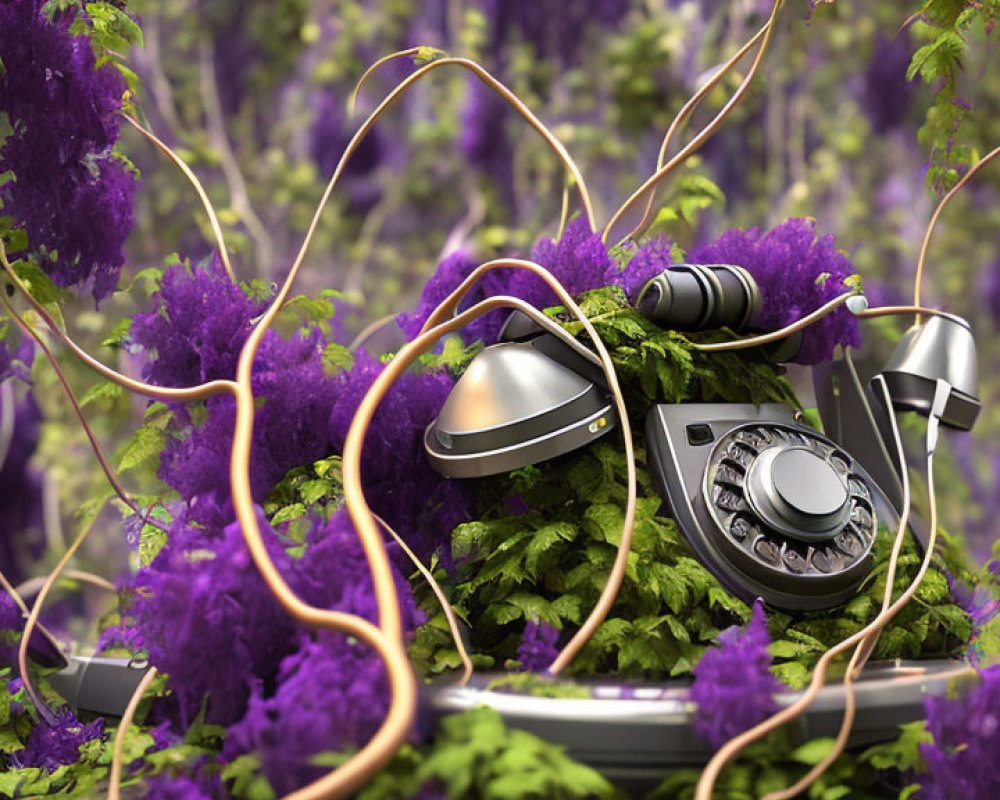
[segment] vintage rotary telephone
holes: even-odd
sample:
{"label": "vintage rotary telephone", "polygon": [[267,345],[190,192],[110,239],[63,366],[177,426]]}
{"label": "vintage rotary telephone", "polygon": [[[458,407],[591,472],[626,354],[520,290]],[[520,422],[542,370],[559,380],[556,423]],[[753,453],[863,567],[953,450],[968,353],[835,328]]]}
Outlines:
{"label": "vintage rotary telephone", "polygon": [[[949,393],[940,424],[964,430],[970,429],[979,410],[974,340],[967,322],[951,315],[938,314],[907,331],[886,367],[865,386],[849,354],[814,371],[819,409],[826,435],[799,421],[792,409],[780,404],[685,403],[656,405],[646,417],[648,463],[659,492],[699,559],[731,592],[749,602],[760,596],[772,607],[791,611],[828,609],[851,598],[874,566],[871,552],[880,524],[894,529],[900,514],[900,465],[894,461],[885,396],[895,409],[928,414],[938,380],[945,380]],[[604,381],[593,357],[520,312],[514,312],[501,333],[500,342],[479,353],[454,388],[437,420],[427,430],[424,441],[432,466],[448,477],[470,477],[500,473],[571,451],[609,432],[616,422]],[[729,265],[675,265],[648,282],[637,297],[638,310],[661,327],[689,331],[727,326],[736,331],[752,330],[762,305],[758,287],[747,270]],[[762,355],[778,362],[793,357],[799,341],[794,334],[771,345]],[[859,295],[847,304],[855,314],[866,307]]]}

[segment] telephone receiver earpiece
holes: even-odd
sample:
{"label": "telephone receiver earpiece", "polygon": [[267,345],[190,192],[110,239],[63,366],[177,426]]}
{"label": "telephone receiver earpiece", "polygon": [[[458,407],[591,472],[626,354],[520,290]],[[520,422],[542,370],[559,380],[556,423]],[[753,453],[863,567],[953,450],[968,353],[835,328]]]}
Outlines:
{"label": "telephone receiver earpiece", "polygon": [[737,333],[749,329],[761,312],[762,300],[758,285],[750,273],[742,267],[724,264],[702,265],[681,264],[672,266],[648,281],[639,292],[635,305],[643,315],[661,327],[684,332],[702,331],[728,327]]}
{"label": "telephone receiver earpiece", "polygon": [[926,417],[932,414],[939,380],[948,384],[948,395],[940,420],[941,425],[963,431],[972,429],[981,409],[976,347],[970,324],[965,320],[952,314],[939,314],[911,327],[903,336],[881,372],[896,410],[915,412]]}

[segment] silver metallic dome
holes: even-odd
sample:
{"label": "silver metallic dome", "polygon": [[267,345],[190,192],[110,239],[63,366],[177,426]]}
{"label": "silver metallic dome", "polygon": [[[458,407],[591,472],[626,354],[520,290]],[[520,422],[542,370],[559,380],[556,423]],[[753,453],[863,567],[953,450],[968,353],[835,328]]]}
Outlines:
{"label": "silver metallic dome", "polygon": [[475,357],[454,387],[438,417],[425,431],[425,447],[432,465],[437,471],[449,477],[474,477],[502,473],[563,454],[593,441],[614,427],[615,419],[609,399],[591,382],[526,343],[502,343],[487,348]]}

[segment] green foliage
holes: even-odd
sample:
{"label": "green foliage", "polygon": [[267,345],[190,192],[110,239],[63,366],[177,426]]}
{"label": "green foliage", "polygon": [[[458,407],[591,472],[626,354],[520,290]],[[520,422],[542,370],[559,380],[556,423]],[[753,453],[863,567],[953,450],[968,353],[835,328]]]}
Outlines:
{"label": "green foliage", "polygon": [[360,795],[361,800],[372,800],[414,796],[421,786],[429,784],[442,788],[448,797],[487,800],[526,800],[530,798],[617,798],[626,796],[594,770],[570,759],[562,747],[547,742],[525,731],[508,729],[497,712],[484,706],[441,719],[434,741],[426,749],[404,748],[389,766]]}
{"label": "green foliage", "polygon": [[928,185],[939,194],[948,190],[959,178],[961,168],[970,166],[979,156],[965,129],[972,120],[972,87],[965,87],[961,81],[965,57],[973,46],[1000,41],[1000,2],[993,0],[966,4],[963,0],[928,0],[921,9],[921,20],[912,25],[915,35],[924,43],[914,54],[907,72],[908,81],[918,77],[935,88],[934,102],[928,109],[925,123],[919,133],[921,143],[931,148],[931,164],[927,172]]}
{"label": "green foliage", "polygon": [[166,429],[174,415],[163,403],[157,402],[150,405],[145,414],[145,422],[137,431],[135,435],[119,449],[115,469],[120,473],[130,470],[158,459],[166,444],[168,435]]}

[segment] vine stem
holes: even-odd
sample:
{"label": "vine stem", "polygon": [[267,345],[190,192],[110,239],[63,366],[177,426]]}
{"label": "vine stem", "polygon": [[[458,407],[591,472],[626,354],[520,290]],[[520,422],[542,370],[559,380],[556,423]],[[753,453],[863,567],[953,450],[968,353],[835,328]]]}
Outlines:
{"label": "vine stem", "polygon": [[2,470],[7,458],[13,438],[16,414],[14,391],[10,379],[0,383],[0,472]]}
{"label": "vine stem", "polygon": [[[814,669],[810,685],[796,701],[756,726],[730,740],[717,751],[701,775],[695,793],[695,800],[711,800],[714,785],[722,769],[746,747],[802,714],[815,699],[824,683],[827,669],[833,659],[855,645],[864,646],[869,638],[881,632],[897,613],[903,609],[917,591],[930,565],[936,541],[937,531],[937,510],[934,491],[933,468],[933,458],[934,452],[929,425],[926,467],[930,510],[930,531],[925,554],[914,580],[893,604],[881,610],[874,620],[861,630],[830,648],[821,656]],[[901,548],[901,540],[906,536],[906,526],[900,525],[897,530],[889,566],[889,574],[895,574],[897,558]]]}
{"label": "vine stem", "polygon": [[697,150],[716,130],[740,101],[748,89],[760,65],[774,31],[778,14],[784,4],[784,0],[774,0],[772,9],[761,45],[744,79],[736,91],[726,104],[710,122],[683,148],[639,187],[614,214],[604,229],[602,235],[602,242],[606,244],[615,225],[632,207],[636,203],[657,187],[671,172]]}
{"label": "vine stem", "polygon": [[22,681],[38,712],[49,725],[55,725],[56,719],[44,701],[34,688],[27,666],[27,651],[31,635],[38,621],[42,607],[52,587],[68,563],[91,531],[98,517],[96,516],[82,528],[46,579],[32,605],[22,635],[18,650],[18,667]]}
{"label": "vine stem", "polygon": [[[668,129],[661,144],[656,163],[656,171],[664,166],[668,149],[673,137],[683,123],[695,110],[707,94],[711,92],[756,43],[764,36],[772,23],[769,21],[726,62],[718,68],[707,82],[688,100],[675,117]],[[649,192],[643,217],[625,238],[630,239],[641,233],[647,225],[655,203],[657,188]]]}
{"label": "vine stem", "polygon": [[[845,693],[845,709],[841,727],[830,751],[800,779],[793,785],[784,790],[769,793],[762,800],[790,800],[803,792],[825,773],[846,747],[853,724],[856,708],[853,681],[858,677],[878,641],[881,631],[877,630],[869,636],[858,643],[849,663],[843,682]],[[891,606],[897,568],[904,537],[897,535],[894,541],[887,573],[881,613],[886,613]],[[891,413],[893,406],[888,388],[884,381],[879,381],[886,409],[891,410],[888,415],[898,462],[904,465],[906,455],[899,432],[895,413]],[[901,473],[902,493],[901,505],[902,511],[898,528],[906,530],[911,506],[909,472],[904,469]]]}
{"label": "vine stem", "polygon": [[[991,151],[970,168],[941,200],[935,210],[928,224],[919,254],[914,282],[914,298],[913,305],[919,307],[921,303],[921,286],[922,276],[931,237],[940,215],[946,206],[958,192],[978,171],[1000,154],[1000,146]],[[920,325],[922,320],[921,312],[918,311],[915,316],[915,324]]]}
{"label": "vine stem", "polygon": [[560,652],[548,669],[549,674],[558,675],[580,652],[603,622],[613,605],[624,579],[634,526],[636,508],[637,482],[634,452],[629,418],[611,356],[591,322],[557,279],[537,263],[520,259],[504,258],[485,263],[472,272],[432,313],[424,324],[422,331],[434,330],[442,324],[441,320],[453,315],[460,301],[486,273],[497,268],[510,267],[529,270],[545,280],[568,310],[577,318],[590,337],[599,357],[613,397],[624,442],[627,471],[627,500],[622,532],[615,559],[600,596],[584,623]]}
{"label": "vine stem", "polygon": [[186,163],[167,145],[129,114],[121,113],[122,117],[164,154],[180,169],[194,187],[201,200],[209,219],[218,250],[226,272],[234,284],[238,282],[232,267],[230,259],[219,220],[213,205],[199,179]]}
{"label": "vine stem", "polygon": [[65,373],[43,337],[16,312],[6,297],[0,291],[0,297],[7,312],[25,332],[33,338],[45,355],[58,379],[70,403],[75,416],[84,430],[95,456],[111,487],[122,502],[146,523],[158,528],[163,531],[168,530],[160,522],[146,515],[129,495],[108,460],[102,446],[85,416]]}
{"label": "vine stem", "polygon": [[589,193],[579,168],[564,146],[530,109],[508,88],[472,59],[449,57],[443,57],[421,67],[398,84],[379,104],[365,120],[349,141],[320,200],[306,233],[302,244],[272,305],[258,324],[268,327],[290,292],[291,286],[300,268],[319,223],[321,214],[348,161],[380,116],[390,107],[414,84],[432,71],[447,66],[456,66],[468,70],[515,109],[538,132],[567,168],[576,184],[580,198],[592,230],[597,226]]}
{"label": "vine stem", "polygon": [[150,667],[140,681],[132,695],[116,730],[109,776],[109,782],[107,796],[108,800],[120,800],[120,787],[123,765],[125,738],[127,731],[131,724],[139,704],[157,675],[157,667]]}
{"label": "vine stem", "polygon": [[213,381],[193,387],[183,388],[162,387],[135,380],[124,375],[103,364],[81,348],[57,323],[45,307],[33,295],[9,262],[2,241],[0,241],[0,263],[8,277],[23,294],[28,302],[53,334],[68,347],[75,356],[98,374],[132,392],[164,401],[177,402],[185,402],[201,400],[223,392],[231,392],[235,385],[233,381],[223,380]]}
{"label": "vine stem", "polygon": [[395,541],[431,588],[444,614],[454,643],[463,666],[463,673],[457,684],[463,686],[467,684],[473,673],[473,665],[463,642],[454,610],[440,585],[431,572],[421,561],[398,533],[380,516],[373,514],[374,518]]}

